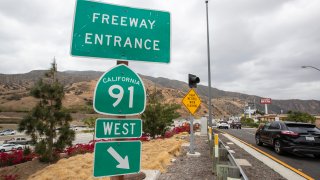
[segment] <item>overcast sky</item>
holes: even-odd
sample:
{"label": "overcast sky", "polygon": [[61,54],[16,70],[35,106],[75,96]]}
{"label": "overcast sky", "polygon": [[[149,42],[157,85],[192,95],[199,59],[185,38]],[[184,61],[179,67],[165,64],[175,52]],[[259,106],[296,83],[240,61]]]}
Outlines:
{"label": "overcast sky", "polygon": [[[313,69],[302,69],[301,65],[308,65],[320,68],[320,0],[209,0],[209,16],[211,56],[212,85],[218,89],[243,93],[276,99],[315,99],[320,100],[320,72]],[[75,5],[75,0],[0,0],[0,73],[10,74],[17,73],[23,73],[39,69],[47,69],[54,56],[57,60],[59,71],[72,70],[86,70],[105,71],[115,65],[117,61],[110,59],[94,59],[70,57],[70,45]],[[203,85],[208,85],[205,0],[104,0],[103,2],[135,7],[168,11],[171,13],[171,60],[170,64],[150,63],[134,61],[129,62],[130,67],[138,73],[156,77],[164,77],[187,82],[187,74],[191,73],[199,76]]]}

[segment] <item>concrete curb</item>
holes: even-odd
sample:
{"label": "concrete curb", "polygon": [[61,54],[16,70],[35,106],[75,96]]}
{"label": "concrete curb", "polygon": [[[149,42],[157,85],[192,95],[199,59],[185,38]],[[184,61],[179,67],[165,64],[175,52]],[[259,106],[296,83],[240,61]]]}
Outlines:
{"label": "concrete curb", "polygon": [[142,170],[142,172],[146,174],[146,178],[143,180],[157,180],[159,178],[160,174],[161,174],[159,170]]}
{"label": "concrete curb", "polygon": [[194,154],[192,154],[189,152],[187,152],[187,156],[190,157],[196,157],[196,158],[201,156],[201,153],[197,152],[194,152]]}

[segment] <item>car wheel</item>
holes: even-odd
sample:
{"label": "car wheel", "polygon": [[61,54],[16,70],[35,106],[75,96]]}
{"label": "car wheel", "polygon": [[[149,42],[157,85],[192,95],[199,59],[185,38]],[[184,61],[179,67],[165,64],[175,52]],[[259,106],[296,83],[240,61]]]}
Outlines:
{"label": "car wheel", "polygon": [[22,147],[19,147],[16,149],[21,150],[22,150]]}
{"label": "car wheel", "polygon": [[263,144],[260,139],[260,136],[258,135],[255,137],[256,143],[258,146],[262,146]]}
{"label": "car wheel", "polygon": [[1,149],[0,152],[5,152],[5,149]]}
{"label": "car wheel", "polygon": [[282,145],[280,141],[279,140],[275,140],[274,143],[274,148],[276,153],[280,155],[281,154],[283,154]]}

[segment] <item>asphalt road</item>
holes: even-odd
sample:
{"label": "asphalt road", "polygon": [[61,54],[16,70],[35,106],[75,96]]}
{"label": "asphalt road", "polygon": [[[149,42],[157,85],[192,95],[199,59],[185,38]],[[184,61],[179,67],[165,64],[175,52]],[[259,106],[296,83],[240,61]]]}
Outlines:
{"label": "asphalt road", "polygon": [[223,131],[232,135],[250,144],[271,155],[282,161],[295,168],[301,171],[317,180],[320,180],[320,159],[315,159],[312,155],[300,156],[292,154],[287,153],[284,155],[279,155],[274,152],[273,147],[263,146],[257,146],[255,143],[255,133],[256,129],[232,129],[224,130],[226,129],[220,130],[221,129],[218,130]]}

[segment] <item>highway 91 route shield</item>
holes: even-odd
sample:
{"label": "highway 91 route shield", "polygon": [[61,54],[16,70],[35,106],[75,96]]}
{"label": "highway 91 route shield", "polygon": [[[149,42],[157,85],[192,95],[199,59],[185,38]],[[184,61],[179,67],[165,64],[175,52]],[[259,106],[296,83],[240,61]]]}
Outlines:
{"label": "highway 91 route shield", "polygon": [[109,115],[121,115],[125,116],[130,115],[137,115],[143,113],[145,108],[146,102],[146,95],[145,88],[143,82],[139,76],[126,65],[120,64],[111,69],[101,76],[95,88],[94,101],[93,103],[94,109],[97,113]]}

